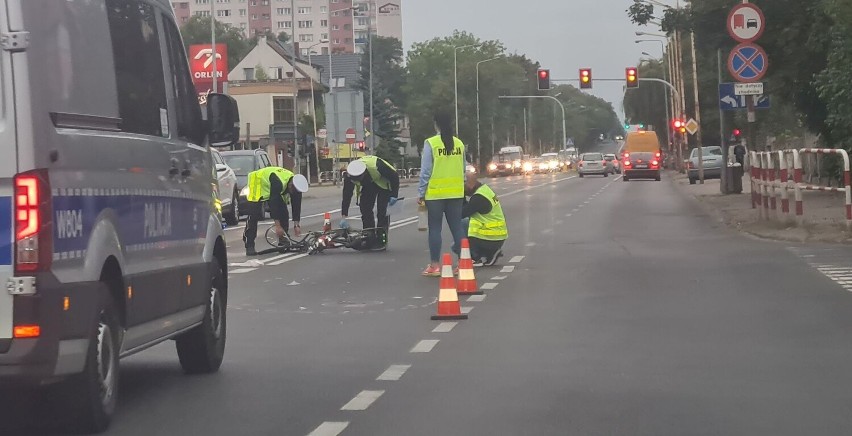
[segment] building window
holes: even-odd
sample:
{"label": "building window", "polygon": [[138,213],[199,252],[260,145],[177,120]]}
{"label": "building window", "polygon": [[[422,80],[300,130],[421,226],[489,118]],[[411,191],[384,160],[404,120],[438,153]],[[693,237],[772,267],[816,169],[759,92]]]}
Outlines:
{"label": "building window", "polygon": [[344,26],[344,30],[352,30],[352,25],[350,24],[345,24]]}
{"label": "building window", "polygon": [[320,12],[322,13],[326,13],[328,12],[328,8],[325,6],[320,6]]}
{"label": "building window", "polygon": [[335,38],[333,41],[334,44],[340,44],[340,40],[339,38]]}
{"label": "building window", "polygon": [[320,27],[326,28],[327,26],[328,28],[328,20],[323,19],[323,20],[320,21]]}
{"label": "building window", "polygon": [[327,33],[323,33],[320,35],[320,39],[323,40],[328,40],[329,38],[329,34]]}
{"label": "building window", "polygon": [[251,18],[253,19],[251,20],[257,20],[258,18],[257,14],[252,14]]}
{"label": "building window", "polygon": [[270,0],[262,0],[262,3],[260,3],[264,6],[268,6],[270,4],[269,1]]}
{"label": "building window", "polygon": [[289,29],[292,27],[290,21],[278,21],[277,24],[277,28],[280,29]]}
{"label": "building window", "polygon": [[257,0],[251,0],[250,5],[253,6],[257,6]]}
{"label": "building window", "polygon": [[245,68],[243,69],[245,80],[249,81],[251,80],[255,80],[255,75],[254,68]]}
{"label": "building window", "polygon": [[197,16],[204,17],[210,17],[210,11],[206,10],[202,11],[196,11],[195,15]]}
{"label": "building window", "polygon": [[313,22],[310,20],[306,20],[308,21],[299,21],[298,23],[298,27],[301,28],[312,28],[313,26]]}
{"label": "building window", "polygon": [[299,7],[298,10],[298,14],[304,15],[309,14],[311,14],[311,7]]}
{"label": "building window", "polygon": [[365,26],[369,25],[369,18],[365,17],[359,17],[357,20],[357,24],[360,26]]}
{"label": "building window", "polygon": [[155,11],[152,6],[132,0],[107,0],[107,14],[112,43],[119,112],[121,130],[125,132],[156,136],[168,136],[167,125],[162,125],[162,113],[168,109],[159,35]]}
{"label": "building window", "polygon": [[294,110],[293,99],[289,97],[273,97],[273,122],[276,124],[288,123],[292,124],[294,117]]}
{"label": "building window", "polygon": [[246,9],[239,9],[239,16],[244,17],[245,17],[247,13]]}
{"label": "building window", "polygon": [[209,4],[210,0],[195,0],[195,3],[198,4]]}
{"label": "building window", "polygon": [[339,25],[335,24],[336,25],[332,25],[332,30],[336,31],[339,30]]}
{"label": "building window", "polygon": [[329,48],[327,47],[322,47],[322,55],[328,55],[329,53]]}
{"label": "building window", "polygon": [[314,35],[312,34],[300,34],[299,37],[300,42],[313,42],[314,38]]}
{"label": "building window", "polygon": [[292,10],[289,8],[278,8],[277,7],[276,12],[278,15],[290,15],[292,14]]}
{"label": "building window", "polygon": [[219,3],[229,3],[232,1],[230,0],[216,0],[218,4]]}
{"label": "building window", "polygon": [[231,15],[231,10],[227,9],[223,9],[225,10],[217,10],[217,16],[220,17],[230,17]]}

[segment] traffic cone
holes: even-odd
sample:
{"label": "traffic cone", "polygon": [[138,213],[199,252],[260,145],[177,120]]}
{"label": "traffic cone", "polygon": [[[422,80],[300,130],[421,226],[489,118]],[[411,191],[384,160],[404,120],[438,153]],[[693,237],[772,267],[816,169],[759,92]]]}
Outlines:
{"label": "traffic cone", "polygon": [[439,288],[439,294],[437,304],[437,313],[430,318],[433,320],[455,320],[468,319],[468,315],[461,313],[461,309],[456,288],[456,283],[452,268],[452,257],[449,253],[443,255],[442,273]]}
{"label": "traffic cone", "polygon": [[332,228],[331,223],[331,216],[330,212],[328,212],[324,213],[323,231],[326,232],[331,231]]}
{"label": "traffic cone", "polygon": [[471,257],[470,250],[469,240],[465,237],[461,242],[461,250],[459,264],[459,278],[457,284],[457,293],[460,295],[480,295],[484,293],[478,289],[473,267],[473,261]]}

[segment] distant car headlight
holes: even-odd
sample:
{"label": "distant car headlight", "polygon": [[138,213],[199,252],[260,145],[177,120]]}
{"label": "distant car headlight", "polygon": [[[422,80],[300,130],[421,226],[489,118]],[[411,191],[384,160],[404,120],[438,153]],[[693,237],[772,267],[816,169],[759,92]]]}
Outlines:
{"label": "distant car headlight", "polygon": [[528,162],[523,164],[523,170],[526,171],[532,171],[533,167],[534,166],[530,163]]}
{"label": "distant car headlight", "polygon": [[515,161],[513,164],[514,168],[521,168],[521,162],[519,161]]}
{"label": "distant car headlight", "polygon": [[490,164],[488,168],[493,171],[493,170],[497,170],[497,165],[492,163],[493,164]]}
{"label": "distant car headlight", "polygon": [[240,196],[247,197],[249,193],[249,188],[250,187],[246,186],[242,188],[240,192]]}
{"label": "distant car headlight", "polygon": [[550,169],[554,169],[558,168],[558,162],[556,161],[551,161],[550,164]]}

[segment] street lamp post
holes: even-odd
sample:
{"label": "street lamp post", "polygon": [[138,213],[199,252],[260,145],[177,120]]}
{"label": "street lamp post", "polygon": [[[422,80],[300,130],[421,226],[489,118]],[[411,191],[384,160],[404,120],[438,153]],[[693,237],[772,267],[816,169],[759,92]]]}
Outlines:
{"label": "street lamp post", "polygon": [[539,99],[541,98],[550,99],[556,102],[559,106],[562,112],[562,126],[563,136],[562,141],[563,147],[567,143],[566,128],[566,120],[565,109],[563,104],[560,100],[553,96],[546,95],[544,96],[499,96],[498,99]]}
{"label": "street lamp post", "polygon": [[[317,118],[315,101],[314,82],[313,78],[310,79],[311,91],[311,107],[313,123],[313,128],[314,132],[313,136],[314,140],[314,150],[316,157],[316,174],[319,182],[320,167],[319,162],[319,151],[317,137]],[[327,40],[320,40],[319,42],[309,46],[308,49],[308,60],[309,64],[313,69],[311,50],[318,45],[324,44],[330,42]],[[308,180],[310,180],[310,159],[308,158],[307,166],[308,170]]]}
{"label": "street lamp post", "polygon": [[481,64],[499,59],[501,59],[501,56],[496,57],[480,61],[476,63],[476,90],[477,132],[477,159],[481,165],[481,152],[480,131],[481,133],[480,124],[480,106],[479,89],[480,91],[479,82],[479,68]]}
{"label": "street lamp post", "polygon": [[211,1],[210,9],[211,15],[211,42],[213,65],[212,76],[213,74],[213,85],[212,92],[217,93],[218,91],[218,85],[217,72],[218,62],[216,48],[216,38],[215,25],[216,21],[215,14],[215,2]]}
{"label": "street lamp post", "polygon": [[457,54],[459,49],[474,47],[479,44],[470,44],[466,45],[454,47],[454,97],[455,119],[455,132],[457,137],[459,133],[458,118],[458,87],[457,64]]}
{"label": "street lamp post", "polygon": [[[668,132],[669,127],[668,128],[670,118],[669,117],[669,96],[668,89],[664,86],[664,94],[665,114],[666,132]],[[643,42],[657,42],[661,45],[663,59],[666,55],[664,43],[661,40],[647,39],[637,40],[636,41],[637,44]],[[668,81],[666,72],[666,68],[664,66],[663,71],[663,80]],[[642,53],[650,57],[651,55],[645,52]],[[668,133],[667,134],[667,142],[668,140]]]}

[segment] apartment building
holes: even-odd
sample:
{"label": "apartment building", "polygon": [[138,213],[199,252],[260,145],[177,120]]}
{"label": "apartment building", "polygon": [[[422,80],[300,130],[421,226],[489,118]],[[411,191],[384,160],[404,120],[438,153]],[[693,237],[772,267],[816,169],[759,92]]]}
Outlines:
{"label": "apartment building", "polygon": [[172,2],[179,23],[184,23],[193,15],[208,17],[212,15],[219,21],[244,30],[247,36],[265,32],[294,34],[303,56],[310,50],[322,54],[363,52],[371,30],[375,35],[402,38],[401,0],[186,0]]}

